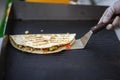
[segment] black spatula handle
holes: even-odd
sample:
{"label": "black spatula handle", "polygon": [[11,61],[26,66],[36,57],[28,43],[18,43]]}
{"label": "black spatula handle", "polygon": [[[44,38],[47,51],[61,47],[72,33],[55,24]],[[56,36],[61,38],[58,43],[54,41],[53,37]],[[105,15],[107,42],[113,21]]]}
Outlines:
{"label": "black spatula handle", "polygon": [[116,16],[120,16],[120,14],[117,14],[113,16],[109,22],[105,23],[100,23],[90,29],[94,32],[92,33],[96,33],[104,29],[108,24],[112,23],[114,19]]}

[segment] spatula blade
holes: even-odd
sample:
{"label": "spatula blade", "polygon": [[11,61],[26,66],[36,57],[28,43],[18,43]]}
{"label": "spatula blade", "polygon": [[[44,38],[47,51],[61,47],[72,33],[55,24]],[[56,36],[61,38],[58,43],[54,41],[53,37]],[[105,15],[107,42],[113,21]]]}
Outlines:
{"label": "spatula blade", "polygon": [[79,39],[75,40],[75,42],[71,47],[70,49],[83,49],[86,45],[93,33],[91,30],[88,32],[83,36]]}
{"label": "spatula blade", "polygon": [[120,41],[120,28],[118,26],[116,29],[115,27],[115,32],[117,36],[119,41]]}
{"label": "spatula blade", "polygon": [[85,35],[80,38],[84,46],[85,47],[93,33],[91,30],[90,31],[85,34]]}
{"label": "spatula blade", "polygon": [[75,42],[71,47],[70,49],[83,49],[84,47],[84,46],[81,40],[80,39],[76,39],[78,40],[75,40]]}

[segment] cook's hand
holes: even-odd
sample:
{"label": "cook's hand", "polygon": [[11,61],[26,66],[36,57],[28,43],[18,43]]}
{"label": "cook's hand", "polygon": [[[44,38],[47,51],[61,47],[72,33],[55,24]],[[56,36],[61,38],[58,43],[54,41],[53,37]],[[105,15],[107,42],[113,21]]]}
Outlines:
{"label": "cook's hand", "polygon": [[[109,21],[112,17],[112,16],[116,14],[120,14],[120,0],[117,1],[112,5],[106,9],[106,10],[102,16],[99,22],[100,24],[101,22],[105,23],[109,22]],[[111,25],[110,23],[106,28],[107,29],[109,30],[115,27],[120,27],[120,17],[118,16],[116,16]]]}

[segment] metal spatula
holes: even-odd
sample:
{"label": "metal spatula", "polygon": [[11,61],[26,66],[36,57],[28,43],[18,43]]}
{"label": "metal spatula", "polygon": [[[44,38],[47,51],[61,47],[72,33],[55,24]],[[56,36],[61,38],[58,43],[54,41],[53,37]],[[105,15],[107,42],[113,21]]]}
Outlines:
{"label": "metal spatula", "polygon": [[116,29],[115,27],[115,32],[117,36],[119,41],[120,41],[120,28],[118,26]]}
{"label": "metal spatula", "polygon": [[[113,22],[113,20],[111,20],[107,23],[100,23],[93,27],[83,36],[79,39],[77,39],[73,45],[72,45],[70,49],[81,49],[85,48],[85,47],[92,35],[93,34],[95,34],[105,28],[108,24]],[[112,17],[112,19],[113,19],[113,18]]]}

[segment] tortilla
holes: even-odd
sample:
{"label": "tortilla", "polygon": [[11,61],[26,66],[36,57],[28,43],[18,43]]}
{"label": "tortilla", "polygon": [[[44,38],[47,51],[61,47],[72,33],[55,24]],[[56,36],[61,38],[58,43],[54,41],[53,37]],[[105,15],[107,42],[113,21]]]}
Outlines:
{"label": "tortilla", "polygon": [[19,50],[26,52],[40,54],[47,54],[59,52],[63,50],[69,49],[72,44],[74,43],[76,34],[29,34],[25,35],[11,35],[9,36],[11,44],[12,44],[12,46]]}

